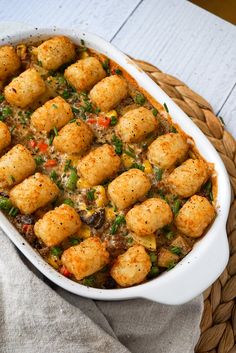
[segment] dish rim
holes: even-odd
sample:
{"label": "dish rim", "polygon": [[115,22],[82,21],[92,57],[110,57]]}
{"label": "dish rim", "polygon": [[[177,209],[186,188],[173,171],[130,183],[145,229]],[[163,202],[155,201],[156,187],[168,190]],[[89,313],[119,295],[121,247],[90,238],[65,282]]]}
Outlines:
{"label": "dish rim", "polygon": [[75,294],[90,298],[101,300],[121,300],[135,298],[145,298],[168,304],[178,304],[186,302],[195,297],[212,284],[224,269],[228,260],[229,252],[226,230],[226,222],[230,205],[230,185],[228,175],[222,160],[212,145],[201,131],[191,120],[154,81],[127,56],[111,44],[97,35],[79,29],[53,28],[35,28],[31,30],[22,30],[12,35],[4,36],[1,40],[1,44],[15,44],[49,37],[60,34],[70,37],[75,43],[80,44],[81,38],[90,47],[114,60],[132,76],[138,84],[158,102],[162,105],[166,102],[172,120],[180,126],[182,130],[193,138],[196,146],[202,156],[209,162],[213,162],[217,173],[217,202],[218,214],[215,220],[205,235],[194,247],[188,255],[169,272],[164,273],[155,279],[133,287],[117,289],[100,289],[88,287],[75,282],[63,276],[54,269],[32,248],[8,220],[4,214],[0,213],[0,225],[11,240],[36,268],[52,281],[63,288]]}

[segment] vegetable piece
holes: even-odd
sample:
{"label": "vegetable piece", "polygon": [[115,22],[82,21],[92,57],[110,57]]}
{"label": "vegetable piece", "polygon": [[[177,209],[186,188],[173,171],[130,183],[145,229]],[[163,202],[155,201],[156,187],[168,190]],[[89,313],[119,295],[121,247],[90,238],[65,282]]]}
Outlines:
{"label": "vegetable piece", "polygon": [[71,274],[64,265],[63,265],[60,270],[60,273],[66,277],[70,277],[71,275]]}
{"label": "vegetable piece", "polygon": [[74,191],[76,188],[78,177],[75,169],[72,169],[69,177],[66,184],[66,188],[69,190]]}
{"label": "vegetable piece", "polygon": [[64,172],[68,171],[71,167],[72,160],[71,162],[70,158],[69,160],[66,160],[64,168]]}
{"label": "vegetable piece", "polygon": [[178,199],[177,198],[174,202],[174,203],[171,208],[172,208],[172,210],[175,216],[178,214],[181,204],[181,201]]}
{"label": "vegetable piece", "polygon": [[150,272],[148,274],[148,278],[152,278],[156,277],[159,273],[159,268],[156,266],[152,266]]}
{"label": "vegetable piece", "polygon": [[95,281],[95,277],[91,275],[92,276],[87,277],[83,279],[83,285],[91,287],[93,286]]}
{"label": "vegetable piece", "polygon": [[118,215],[115,220],[111,227],[110,232],[111,234],[115,234],[117,231],[119,227],[120,225],[121,227],[121,225],[126,223],[125,218],[126,217],[122,214],[123,215]]}
{"label": "vegetable piece", "polygon": [[37,142],[35,140],[31,139],[30,138],[29,143],[30,147],[35,148],[37,146]]}
{"label": "vegetable piece", "polygon": [[157,181],[161,181],[163,173],[163,170],[160,168],[155,166],[154,169],[154,171],[156,178]]}
{"label": "vegetable piece", "polygon": [[155,108],[152,109],[152,114],[156,117],[158,113],[158,110]]}
{"label": "vegetable piece", "polygon": [[90,117],[87,121],[87,123],[92,124],[96,124],[97,123],[97,119],[91,118]]}
{"label": "vegetable piece", "polygon": [[172,253],[171,251],[164,248],[161,248],[158,257],[158,266],[168,268],[177,262],[178,262],[179,258],[179,256],[177,255]]}
{"label": "vegetable piece", "polygon": [[34,160],[37,166],[42,165],[40,164],[44,163],[44,160],[42,156],[40,155],[37,156],[36,157],[35,155]]}
{"label": "vegetable piece", "polygon": [[95,191],[95,202],[97,207],[104,207],[108,202],[105,189],[102,185],[99,185],[94,187]]}
{"label": "vegetable piece", "polygon": [[107,117],[101,116],[99,116],[98,119],[98,125],[99,125],[105,128],[108,128],[111,122],[111,119]]}
{"label": "vegetable piece", "polygon": [[152,234],[145,236],[140,236],[134,233],[132,233],[132,237],[136,243],[142,245],[149,250],[156,250],[156,246],[157,246],[156,242],[156,238],[154,234]]}
{"label": "vegetable piece", "polygon": [[157,254],[154,252],[150,252],[149,254],[151,261],[151,262],[155,264],[157,261]]}
{"label": "vegetable piece", "polygon": [[180,255],[182,254],[182,249],[180,247],[176,246],[171,246],[170,250],[173,254]]}
{"label": "vegetable piece", "polygon": [[94,201],[95,199],[95,191],[97,190],[93,189],[89,189],[91,190],[88,190],[86,195],[88,200],[90,201]]}
{"label": "vegetable piece", "polygon": [[51,248],[51,254],[55,256],[59,257],[62,253],[63,252],[61,248],[57,246],[55,246]]}
{"label": "vegetable piece", "polygon": [[133,163],[134,163],[134,159],[126,154],[127,153],[123,153],[121,157],[122,161],[123,164],[126,169],[130,169]]}
{"label": "vegetable piece", "polygon": [[42,152],[43,153],[47,151],[48,147],[48,144],[47,144],[42,141],[40,141],[37,146],[38,146],[38,147],[41,153]]}
{"label": "vegetable piece", "polygon": [[72,207],[74,207],[74,201],[72,199],[68,198],[64,200],[63,203],[64,204],[66,204]]}
{"label": "vegetable piece", "polygon": [[141,93],[137,93],[135,97],[134,98],[135,103],[140,104],[138,105],[142,105],[144,104],[146,100],[145,96]]}
{"label": "vegetable piece", "polygon": [[105,208],[105,212],[107,221],[109,221],[109,222],[114,220],[116,218],[116,214],[114,208],[115,207],[110,207],[109,205]]}
{"label": "vegetable piece", "polygon": [[115,148],[115,152],[119,155],[122,153],[123,145],[122,141],[115,135],[113,135],[112,140],[112,142]]}
{"label": "vegetable piece", "polygon": [[44,166],[47,168],[49,168],[53,167],[57,165],[57,160],[53,159],[49,160],[48,159]]}
{"label": "vegetable piece", "polygon": [[0,209],[2,210],[9,211],[11,209],[12,205],[11,200],[10,202],[9,198],[1,196],[0,197]]}
{"label": "vegetable piece", "polygon": [[144,172],[147,174],[151,174],[153,171],[153,169],[149,161],[147,160],[146,159],[143,163],[144,168]]}
{"label": "vegetable piece", "polygon": [[124,150],[124,153],[133,158],[134,160],[136,157],[134,149],[129,146],[128,145],[128,150]]}
{"label": "vegetable piece", "polygon": [[78,236],[83,239],[86,239],[90,237],[91,235],[91,230],[89,226],[85,224],[82,224],[82,226],[79,230],[78,232]]}
{"label": "vegetable piece", "polygon": [[135,168],[140,170],[143,171],[145,170],[145,167],[142,165],[135,162],[135,164],[134,162],[131,166],[131,168]]}
{"label": "vegetable piece", "polygon": [[116,124],[118,120],[117,119],[117,114],[116,109],[115,111],[114,109],[106,113],[106,117],[110,118],[111,120],[111,124],[112,126]]}

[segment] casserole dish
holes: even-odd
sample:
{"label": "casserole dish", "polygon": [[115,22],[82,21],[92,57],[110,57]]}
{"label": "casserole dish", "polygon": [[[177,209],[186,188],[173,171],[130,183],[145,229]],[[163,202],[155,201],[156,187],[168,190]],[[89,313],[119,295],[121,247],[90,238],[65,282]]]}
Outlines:
{"label": "casserole dish", "polygon": [[78,31],[55,29],[49,29],[35,30],[28,32],[23,32],[15,36],[9,37],[3,40],[3,44],[8,43],[14,44],[25,41],[33,40],[38,41],[57,34],[62,34],[72,39],[78,45],[81,39],[85,41],[88,48],[91,48],[105,55],[116,62],[130,74],[141,88],[146,91],[149,95],[162,104],[167,103],[170,114],[175,122],[182,128],[185,133],[191,135],[195,141],[196,146],[202,156],[209,162],[214,164],[217,175],[218,183],[218,189],[216,206],[218,214],[216,219],[207,233],[202,240],[195,245],[193,250],[170,272],[166,273],[151,281],[137,286],[129,288],[106,290],[86,287],[72,281],[62,276],[54,270],[26,243],[24,239],[7,220],[2,214],[1,217],[1,226],[15,244],[34,265],[45,275],[54,282],[64,288],[76,294],[91,298],[105,300],[116,300],[140,297],[151,299],[162,303],[171,304],[179,304],[188,301],[200,293],[212,283],[219,275],[223,271],[228,259],[228,247],[225,227],[230,201],[230,188],[228,178],[223,163],[212,146],[201,132],[191,121],[166,95],[159,87],[127,57],[105,41],[91,34]]}

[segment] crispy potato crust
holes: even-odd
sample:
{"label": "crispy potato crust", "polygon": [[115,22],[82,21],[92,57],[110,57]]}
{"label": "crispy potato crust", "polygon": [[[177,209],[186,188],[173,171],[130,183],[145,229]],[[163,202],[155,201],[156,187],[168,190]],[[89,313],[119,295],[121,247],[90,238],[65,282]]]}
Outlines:
{"label": "crispy potato crust", "polygon": [[46,213],[43,218],[36,222],[34,226],[34,231],[36,236],[42,240],[47,246],[54,246],[58,244],[69,236],[75,234],[79,229],[82,223],[81,224],[80,218],[78,214],[73,207],[65,204],[60,205],[62,206],[56,208],[53,210]]}
{"label": "crispy potato crust", "polygon": [[180,210],[175,220],[175,224],[179,231],[188,236],[193,238],[200,237],[204,232],[208,225],[211,223],[215,216],[215,211],[213,207],[208,200],[204,197],[199,196],[195,195],[188,200]]}
{"label": "crispy potato crust", "polygon": [[140,170],[136,169],[131,169],[128,171],[123,173],[111,182],[108,187],[108,193],[111,199],[118,208],[122,210],[132,205],[141,198],[148,192],[151,187],[151,183],[145,173]]}
{"label": "crispy potato crust", "polygon": [[61,259],[63,264],[68,270],[71,273],[75,276],[77,280],[81,280],[86,277],[98,271],[102,268],[109,263],[109,254],[106,250],[105,246],[98,237],[91,237],[78,244],[80,245],[73,246],[66,250],[64,252]]}
{"label": "crispy potato crust", "polygon": [[26,179],[21,183],[14,187],[10,192],[10,198],[14,206],[18,207],[22,214],[31,214],[39,208],[44,206],[48,203],[52,201],[59,194],[59,190],[55,183],[53,183],[49,177],[40,173],[37,173],[32,176]]}
{"label": "crispy potato crust", "polygon": [[145,279],[151,268],[151,261],[149,256],[146,252],[144,247],[141,245],[134,245],[128,249],[125,253],[117,257],[111,270],[111,275],[116,282],[122,287],[126,287],[141,283]]}

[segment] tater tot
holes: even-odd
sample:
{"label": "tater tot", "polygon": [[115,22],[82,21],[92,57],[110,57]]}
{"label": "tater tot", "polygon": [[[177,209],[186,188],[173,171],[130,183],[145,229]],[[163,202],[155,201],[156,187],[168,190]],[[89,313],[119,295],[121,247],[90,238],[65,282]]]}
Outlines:
{"label": "tater tot", "polygon": [[98,59],[94,57],[88,57],[88,58],[80,60],[68,67],[65,71],[64,75],[67,80],[78,92],[90,90],[94,85],[105,77],[106,77],[106,73],[102,66],[102,65]]}
{"label": "tater tot", "polygon": [[10,144],[11,140],[11,134],[9,129],[7,125],[1,121],[0,122],[0,152]]}
{"label": "tater tot", "polygon": [[54,246],[60,243],[69,236],[75,234],[79,229],[81,225],[81,221],[79,216],[73,207],[65,204],[60,205],[62,206],[56,208],[53,210],[46,213],[43,218],[36,222],[34,226],[34,231],[36,236],[40,239],[48,246]]}
{"label": "tater tot", "polygon": [[68,271],[74,275],[77,280],[81,280],[85,277],[89,276],[103,268],[103,267],[109,263],[109,254],[106,249],[105,246],[98,237],[90,237],[82,242],[78,245],[70,247],[69,249],[65,250],[61,258],[62,263],[66,267]]}
{"label": "tater tot", "polygon": [[70,39],[64,36],[57,36],[45,41],[38,47],[34,51],[37,55],[38,60],[46,70],[54,70],[58,69],[61,65],[65,64],[71,61],[75,58],[76,53],[74,44],[72,43]]}
{"label": "tater tot", "polygon": [[93,150],[82,159],[78,164],[78,173],[85,179],[86,179],[91,186],[98,185],[107,179],[113,176],[119,169],[121,162],[119,156],[115,152],[113,147],[107,144],[105,144]]}
{"label": "tater tot", "polygon": [[145,175],[145,173],[138,169],[131,169],[128,171],[123,173],[111,182],[108,187],[108,193],[111,199],[118,209],[122,210],[132,205],[141,198],[148,192],[151,187],[150,179]]}
{"label": "tater tot", "polygon": [[184,198],[189,197],[195,194],[201,187],[206,181],[209,175],[208,167],[206,163],[202,160],[198,159],[189,159],[175,169],[169,176],[166,181],[166,183],[171,193],[172,193]]}
{"label": "tater tot", "polygon": [[148,160],[153,164],[163,169],[167,169],[173,166],[178,162],[183,161],[187,154],[189,146],[185,137],[178,133],[169,133],[158,137],[157,139],[152,142],[148,149]]}
{"label": "tater tot", "polygon": [[13,205],[19,208],[22,214],[31,214],[39,208],[44,206],[48,203],[52,201],[59,194],[59,190],[56,184],[46,175],[40,173],[36,173],[23,181],[23,182],[15,186],[10,192],[10,200],[12,201]]}
{"label": "tater tot", "polygon": [[31,122],[32,126],[36,128],[36,130],[49,132],[51,129],[55,128],[60,129],[73,118],[73,113],[71,108],[69,104],[62,98],[59,96],[51,100],[50,100],[36,110],[34,112],[31,117]]}
{"label": "tater tot", "polygon": [[126,287],[141,283],[145,279],[151,268],[151,261],[149,256],[146,252],[144,247],[141,245],[134,245],[128,249],[125,253],[117,257],[111,269],[111,275],[114,280],[122,287]]}
{"label": "tater tot", "polygon": [[215,216],[215,211],[213,207],[208,200],[204,197],[199,196],[195,195],[188,200],[180,210],[175,220],[175,224],[178,230],[189,237],[197,238],[201,236],[208,225],[211,223]]}
{"label": "tater tot", "polygon": [[93,103],[102,111],[106,112],[110,110],[120,103],[123,99],[127,97],[128,93],[128,89],[126,81],[122,78],[116,75],[111,76],[107,77],[102,80],[94,86],[90,93],[90,97]]}
{"label": "tater tot", "polygon": [[149,235],[153,233],[157,230],[172,222],[173,217],[172,212],[170,206],[165,201],[160,198],[150,198],[145,201],[139,205],[134,206],[126,215],[126,222],[128,229],[141,236],[145,236]]}
{"label": "tater tot", "polygon": [[45,84],[39,73],[33,68],[30,68],[11,81],[9,85],[5,87],[4,94],[7,102],[18,107],[23,108],[31,104],[45,92]]}
{"label": "tater tot", "polygon": [[87,124],[81,120],[77,120],[76,122],[70,123],[66,125],[59,131],[58,136],[54,137],[53,144],[56,150],[63,153],[81,153],[89,147],[92,142],[93,138],[93,132]]}
{"label": "tater tot", "polygon": [[157,121],[151,111],[143,107],[131,110],[125,114],[120,118],[118,123],[115,128],[116,134],[125,142],[138,142],[142,140],[147,134],[155,130],[157,126]]}
{"label": "tater tot", "polygon": [[0,158],[0,187],[4,188],[5,187],[9,187],[19,183],[23,180],[29,176],[34,173],[36,167],[34,159],[31,154],[29,150],[22,145],[16,145],[4,155]]}
{"label": "tater tot", "polygon": [[20,67],[21,63],[19,58],[13,46],[3,46],[1,47],[0,48],[0,82],[1,80],[3,81],[7,78],[15,75]]}

